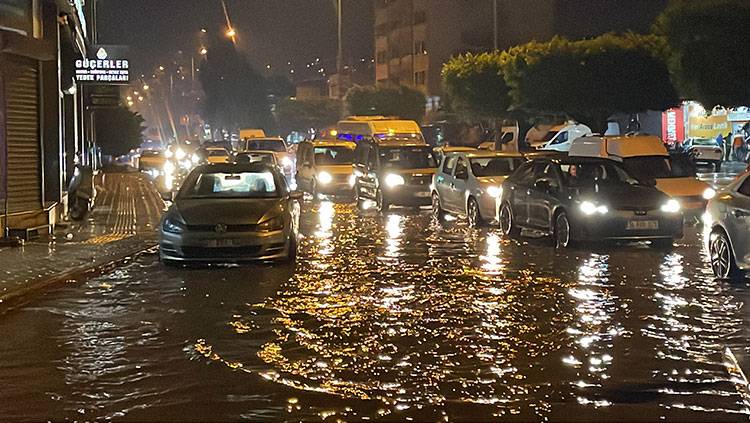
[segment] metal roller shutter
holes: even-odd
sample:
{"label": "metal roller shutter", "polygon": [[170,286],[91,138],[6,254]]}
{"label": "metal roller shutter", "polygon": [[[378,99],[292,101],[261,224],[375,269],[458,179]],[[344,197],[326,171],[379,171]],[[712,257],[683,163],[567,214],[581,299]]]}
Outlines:
{"label": "metal roller shutter", "polygon": [[41,190],[39,124],[38,69],[36,60],[15,57],[11,59],[13,72],[7,77],[5,90],[7,110],[6,117],[8,180],[8,208],[10,213],[37,210],[41,209]]}

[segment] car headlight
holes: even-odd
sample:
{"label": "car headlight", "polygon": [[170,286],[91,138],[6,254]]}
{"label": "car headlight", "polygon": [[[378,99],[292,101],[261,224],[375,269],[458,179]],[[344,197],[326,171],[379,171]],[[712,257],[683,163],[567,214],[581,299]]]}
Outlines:
{"label": "car headlight", "polygon": [[661,211],[667,213],[677,213],[680,211],[681,207],[680,203],[676,200],[675,199],[671,199],[661,206]]}
{"label": "car headlight", "polygon": [[501,197],[503,192],[503,188],[501,187],[495,186],[491,186],[486,189],[487,194],[491,197],[495,198],[499,198]]}
{"label": "car headlight", "polygon": [[356,184],[357,177],[355,174],[351,174],[348,179],[348,183],[350,187],[354,187]]}
{"label": "car headlight", "polygon": [[267,220],[263,222],[258,225],[259,230],[264,231],[275,231],[283,229],[284,225],[284,221],[283,216],[280,215],[273,218]]}
{"label": "car headlight", "polygon": [[186,156],[186,154],[184,150],[180,148],[178,148],[175,152],[175,156],[179,161],[183,160]]}
{"label": "car headlight", "polygon": [[167,150],[164,152],[165,158],[169,159],[173,157],[174,154],[172,150]]}
{"label": "car headlight", "polygon": [[580,209],[584,214],[588,216],[593,215],[597,213],[602,215],[608,213],[608,207],[603,205],[598,205],[590,201],[584,201],[579,205]]}
{"label": "car headlight", "polygon": [[712,188],[708,187],[710,188],[707,188],[703,191],[702,196],[705,200],[709,200],[715,197],[717,192]]}
{"label": "car headlight", "polygon": [[328,184],[332,182],[333,178],[331,174],[327,172],[323,171],[318,174],[318,181],[322,184]]}
{"label": "car headlight", "polygon": [[185,229],[185,225],[174,216],[167,216],[164,221],[163,226],[162,225],[164,231],[170,233],[179,234],[183,233]]}
{"label": "car headlight", "polygon": [[164,163],[164,172],[166,175],[170,175],[174,172],[175,168],[174,164],[169,160]]}
{"label": "car headlight", "polygon": [[401,175],[393,174],[387,174],[384,180],[386,185],[390,187],[393,187],[406,184],[404,179]]}

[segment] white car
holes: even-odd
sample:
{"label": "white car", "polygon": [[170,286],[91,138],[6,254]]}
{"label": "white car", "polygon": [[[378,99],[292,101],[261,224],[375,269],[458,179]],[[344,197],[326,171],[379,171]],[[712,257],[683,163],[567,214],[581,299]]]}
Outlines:
{"label": "white car", "polygon": [[290,182],[295,170],[295,161],[293,156],[289,151],[287,144],[282,138],[276,137],[256,137],[243,140],[240,150],[241,152],[256,151],[272,151],[276,156],[277,160],[283,171],[283,173],[288,182]]}
{"label": "white car", "polygon": [[452,152],[445,155],[432,181],[432,203],[434,216],[441,220],[446,212],[467,216],[470,226],[477,226],[486,222],[498,222],[497,208],[497,201],[502,195],[502,183],[523,161],[522,155],[515,153],[506,153],[494,151],[477,151],[473,152]]}
{"label": "white car", "polygon": [[717,143],[715,139],[705,138],[687,138],[683,144],[692,158],[697,163],[703,163],[713,165],[716,171],[720,171],[723,160],[723,150]]}
{"label": "white car", "polygon": [[552,128],[548,134],[543,145],[539,149],[565,152],[569,151],[572,143],[576,139],[592,135],[592,130],[586,125],[574,123],[571,123],[566,125]]}
{"label": "white car", "polygon": [[705,218],[705,224],[710,227],[709,248],[712,270],[717,278],[741,281],[744,277],[746,271],[750,269],[750,172],[746,172],[721,191],[708,203]]}

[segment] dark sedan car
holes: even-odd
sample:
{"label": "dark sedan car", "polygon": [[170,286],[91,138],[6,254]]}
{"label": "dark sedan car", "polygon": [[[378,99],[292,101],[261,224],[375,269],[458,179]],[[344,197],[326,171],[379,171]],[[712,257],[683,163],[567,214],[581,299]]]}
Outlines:
{"label": "dark sedan car", "polygon": [[284,178],[278,169],[264,164],[216,164],[199,166],[190,173],[162,220],[160,227],[160,257],[165,264],[172,264],[182,262],[236,262],[256,260],[292,260],[296,257],[301,194],[288,189]]}
{"label": "dark sedan car", "polygon": [[621,240],[648,240],[655,246],[671,246],[673,241],[682,237],[683,217],[679,203],[650,185],[645,185],[632,178],[618,162],[609,159],[569,157],[565,155],[544,155],[534,157],[522,166],[504,182],[500,213],[501,228],[506,235],[516,236],[524,229],[544,232],[552,237],[557,247],[564,248],[578,241]]}

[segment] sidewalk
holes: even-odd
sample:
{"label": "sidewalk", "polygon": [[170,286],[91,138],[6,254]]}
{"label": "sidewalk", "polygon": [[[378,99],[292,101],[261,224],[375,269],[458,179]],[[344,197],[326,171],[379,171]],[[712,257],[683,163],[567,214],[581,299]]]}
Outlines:
{"label": "sidewalk", "polygon": [[134,254],[157,245],[156,230],[164,204],[145,176],[138,173],[106,173],[98,180],[96,206],[84,222],[73,222],[59,225],[51,238],[28,242],[22,247],[0,248],[0,312],[29,293],[60,283],[79,278],[90,272],[105,270],[111,264],[122,261]]}

